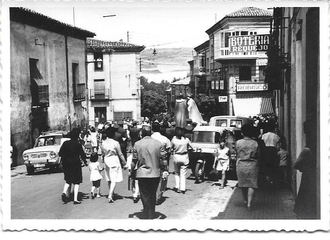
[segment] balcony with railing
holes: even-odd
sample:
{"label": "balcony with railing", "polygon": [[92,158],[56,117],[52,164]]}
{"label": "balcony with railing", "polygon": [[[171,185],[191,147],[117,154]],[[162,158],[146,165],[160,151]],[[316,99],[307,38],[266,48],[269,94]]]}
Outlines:
{"label": "balcony with railing", "polygon": [[110,100],[110,89],[89,89],[89,99],[93,101],[101,101]]}
{"label": "balcony with railing", "polygon": [[85,88],[85,83],[79,83],[74,86],[74,97],[73,95],[74,101],[81,101],[85,100],[85,93],[86,95]]}

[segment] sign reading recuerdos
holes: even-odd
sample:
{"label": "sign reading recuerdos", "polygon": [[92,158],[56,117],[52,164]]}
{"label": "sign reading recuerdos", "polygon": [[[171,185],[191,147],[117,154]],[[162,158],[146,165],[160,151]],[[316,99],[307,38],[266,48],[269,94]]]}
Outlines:
{"label": "sign reading recuerdos", "polygon": [[237,91],[267,91],[268,89],[268,84],[266,83],[254,83],[248,84],[248,83],[246,84],[237,84]]}
{"label": "sign reading recuerdos", "polygon": [[263,51],[267,51],[268,49],[269,41],[270,43],[269,35],[247,35],[245,36],[230,36],[229,39],[229,51],[233,53],[238,52],[250,52]]}

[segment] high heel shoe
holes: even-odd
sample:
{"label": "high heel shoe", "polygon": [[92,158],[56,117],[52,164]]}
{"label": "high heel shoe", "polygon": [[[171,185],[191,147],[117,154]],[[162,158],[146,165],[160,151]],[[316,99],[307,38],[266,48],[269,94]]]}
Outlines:
{"label": "high heel shoe", "polygon": [[81,201],[74,201],[73,203],[74,205],[81,204]]}
{"label": "high heel shoe", "polygon": [[114,200],[111,198],[109,198],[108,201],[108,203],[114,203]]}

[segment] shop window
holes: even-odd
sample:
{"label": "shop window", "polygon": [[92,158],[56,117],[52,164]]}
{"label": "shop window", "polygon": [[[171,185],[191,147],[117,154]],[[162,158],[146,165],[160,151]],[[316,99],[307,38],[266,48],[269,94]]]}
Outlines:
{"label": "shop window", "polygon": [[97,71],[102,71],[103,69],[103,53],[96,52],[95,54],[94,52],[94,70]]}
{"label": "shop window", "polygon": [[239,67],[239,81],[251,81],[251,67],[249,66],[243,66]]}
{"label": "shop window", "polygon": [[127,118],[130,119],[134,118],[133,117],[133,112],[129,111],[131,112],[114,112],[114,121],[120,121]]}

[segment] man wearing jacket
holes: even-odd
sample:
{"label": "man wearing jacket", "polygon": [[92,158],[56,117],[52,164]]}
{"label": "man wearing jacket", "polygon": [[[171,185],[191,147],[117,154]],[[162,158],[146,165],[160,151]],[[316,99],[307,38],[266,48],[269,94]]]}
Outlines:
{"label": "man wearing jacket", "polygon": [[[165,169],[167,165],[166,157],[166,153],[163,144],[157,140],[151,138],[151,130],[150,126],[146,126],[142,128],[142,139],[136,142],[133,149],[133,154],[132,169],[137,166],[136,174],[136,178],[138,181],[143,208],[143,219],[155,219],[156,193],[159,182],[161,175],[161,170]],[[164,172],[163,175],[167,174],[168,176],[168,172]]]}

